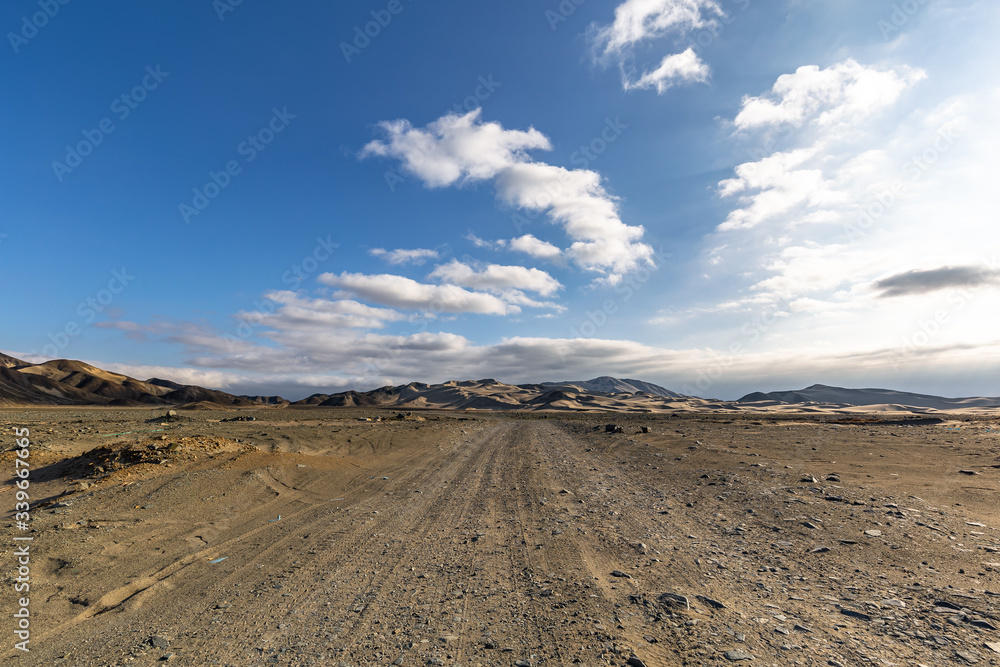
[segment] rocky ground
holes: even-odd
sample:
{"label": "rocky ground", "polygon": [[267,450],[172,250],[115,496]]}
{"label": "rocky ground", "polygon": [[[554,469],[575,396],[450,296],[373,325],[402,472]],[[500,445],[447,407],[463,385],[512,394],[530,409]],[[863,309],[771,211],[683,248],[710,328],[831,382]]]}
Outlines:
{"label": "rocky ground", "polygon": [[[1000,664],[1000,436],[997,419],[973,418],[916,426],[878,424],[879,417],[677,415],[621,416],[426,414],[396,420],[395,413],[310,409],[187,413],[168,420],[149,410],[50,410],[0,412],[4,450],[13,447],[12,426],[32,432],[31,652],[14,651],[15,575],[13,489],[8,483],[0,494],[8,536],[0,547],[3,572],[0,661],[26,665],[464,665],[893,665]],[[12,451],[0,463],[13,473]]]}

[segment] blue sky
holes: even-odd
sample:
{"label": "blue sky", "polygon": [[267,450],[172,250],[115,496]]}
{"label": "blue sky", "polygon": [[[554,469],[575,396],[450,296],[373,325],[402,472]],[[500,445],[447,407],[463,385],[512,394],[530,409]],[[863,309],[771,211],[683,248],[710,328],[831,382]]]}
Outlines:
{"label": "blue sky", "polygon": [[686,393],[724,398],[815,383],[886,387],[952,395],[998,394],[1000,241],[993,198],[1000,75],[995,38],[1000,10],[995,3],[944,0],[844,1],[654,0],[477,3],[398,0],[360,4],[306,2],[290,8],[245,0],[100,5],[18,0],[0,8],[5,133],[0,142],[0,256],[5,280],[0,349],[29,361],[72,357],[142,378],[157,376],[245,393],[279,393],[288,396],[406,382],[491,377],[510,382],[578,379],[603,374],[647,379]]}

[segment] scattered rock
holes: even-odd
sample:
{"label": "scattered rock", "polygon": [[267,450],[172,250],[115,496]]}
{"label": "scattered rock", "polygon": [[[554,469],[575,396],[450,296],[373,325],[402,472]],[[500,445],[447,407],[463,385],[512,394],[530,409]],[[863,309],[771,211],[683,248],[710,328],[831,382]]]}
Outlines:
{"label": "scattered rock", "polygon": [[164,649],[168,648],[170,643],[168,638],[160,635],[152,635],[149,640],[151,645],[156,648]]}
{"label": "scattered rock", "polygon": [[688,598],[682,595],[667,592],[660,595],[658,599],[661,604],[668,607],[682,607],[688,611],[690,608],[690,603]]}
{"label": "scattered rock", "polygon": [[962,470],[958,470],[959,474],[970,475],[979,475],[980,473],[976,471],[964,469]]}
{"label": "scattered rock", "polygon": [[620,570],[614,570],[611,572],[611,576],[621,578],[632,579],[632,576],[629,574]]}

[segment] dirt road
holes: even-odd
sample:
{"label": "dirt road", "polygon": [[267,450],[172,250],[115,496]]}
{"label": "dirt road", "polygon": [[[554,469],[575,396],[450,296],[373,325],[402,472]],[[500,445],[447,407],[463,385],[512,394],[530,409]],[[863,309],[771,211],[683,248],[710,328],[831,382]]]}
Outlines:
{"label": "dirt road", "polygon": [[682,665],[753,664],[852,665],[869,663],[998,664],[985,642],[996,642],[997,573],[981,563],[999,558],[980,547],[998,544],[992,516],[940,508],[910,493],[894,495],[888,473],[883,488],[844,473],[825,479],[835,447],[849,448],[850,432],[822,435],[822,456],[802,441],[816,424],[778,430],[691,422],[679,430],[657,422],[651,435],[604,433],[593,421],[544,419],[483,419],[473,421],[355,427],[321,450],[254,452],[176,464],[171,472],[130,483],[111,480],[38,519],[34,552],[40,560],[31,654],[6,653],[4,663],[30,665],[194,665]]}

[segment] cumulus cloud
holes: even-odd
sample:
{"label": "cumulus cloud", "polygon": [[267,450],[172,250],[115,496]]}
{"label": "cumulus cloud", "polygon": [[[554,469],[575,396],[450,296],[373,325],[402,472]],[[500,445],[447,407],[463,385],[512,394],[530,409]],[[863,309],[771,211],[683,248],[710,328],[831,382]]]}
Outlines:
{"label": "cumulus cloud", "polygon": [[715,17],[724,17],[724,12],[714,0],[627,0],[615,9],[615,18],[612,24],[596,29],[596,41],[606,55],[619,53],[643,41],[661,37],[674,33],[685,33],[714,25],[716,21]]}
{"label": "cumulus cloud", "polygon": [[746,192],[740,199],[741,206],[731,211],[719,229],[723,231],[753,227],[779,214],[784,213],[799,205],[828,202],[835,196],[824,178],[822,170],[817,168],[801,168],[803,164],[816,155],[817,151],[815,147],[785,152],[777,152],[758,161],[740,164],[735,169],[736,177],[719,182],[718,192],[723,198]]}
{"label": "cumulus cloud", "polygon": [[521,309],[491,294],[470,291],[455,285],[435,285],[420,283],[406,277],[388,274],[373,275],[344,272],[340,274],[324,273],[317,278],[318,283],[333,287],[368,301],[396,308],[431,312],[470,313],[502,315],[518,313]]}
{"label": "cumulus cloud", "polygon": [[[737,165],[734,177],[719,182],[717,193],[723,197],[739,196],[738,203],[718,229],[723,232],[751,228],[777,217],[794,215],[798,224],[831,222],[840,218],[830,209],[845,206],[864,183],[871,184],[886,167],[887,156],[884,151],[863,142],[878,141],[876,137],[864,137],[866,121],[878,111],[895,104],[903,92],[925,76],[922,71],[909,68],[879,70],[848,60],[825,69],[814,66],[799,67],[794,74],[780,75],[768,95],[745,98],[733,123],[738,129],[764,131],[783,126],[797,127],[810,126],[822,130],[821,139],[787,150],[776,150],[758,160]],[[852,143],[859,135],[865,138],[859,143]]]}
{"label": "cumulus cloud", "polygon": [[735,126],[741,130],[771,126],[789,125],[799,127],[811,121],[822,128],[844,122],[854,122],[895,103],[903,91],[927,76],[922,70],[907,68],[879,71],[850,59],[824,69],[812,65],[799,67],[795,73],[780,75],[768,95],[744,98],[740,111],[733,121]]}
{"label": "cumulus cloud", "polygon": [[665,56],[656,68],[647,71],[633,81],[627,64],[632,58],[632,48],[640,43],[668,36],[681,37],[699,29],[714,27],[725,14],[715,0],[627,0],[615,9],[615,20],[609,25],[592,27],[593,41],[601,60],[618,59],[622,72],[622,85],[625,90],[642,89],[654,89],[661,94],[678,83],[707,81],[710,74],[710,67],[691,49]]}
{"label": "cumulus cloud", "polygon": [[389,251],[382,248],[374,248],[368,251],[372,256],[381,257],[393,265],[398,265],[410,263],[418,265],[422,264],[428,259],[434,259],[438,258],[439,254],[436,250],[430,249],[396,249]]}
{"label": "cumulus cloud", "polygon": [[625,90],[655,88],[659,95],[678,83],[689,82],[706,82],[710,74],[710,67],[689,47],[685,52],[666,56],[657,68],[647,72],[634,82],[630,82],[627,78],[623,80]]}
{"label": "cumulus cloud", "polygon": [[481,109],[477,109],[462,116],[450,114],[422,128],[413,128],[406,120],[379,124],[387,138],[369,143],[361,154],[398,158],[406,171],[418,177],[431,187],[488,179],[494,180],[498,198],[510,205],[527,210],[543,212],[562,226],[573,242],[565,254],[582,269],[604,274],[601,279],[612,284],[617,283],[624,274],[652,261],[653,249],[640,241],[645,231],[642,227],[627,225],[619,218],[617,200],[602,187],[600,174],[589,170],[571,170],[532,160],[525,151],[532,148],[550,149],[548,139],[533,129],[525,132],[505,129],[496,123],[485,123],[480,120]]}
{"label": "cumulus cloud", "polygon": [[547,297],[561,289],[561,284],[549,274],[538,269],[515,266],[491,264],[479,272],[469,265],[454,259],[447,264],[439,266],[427,277],[460,286],[489,291],[506,291],[512,289],[534,292]]}
{"label": "cumulus cloud", "polygon": [[525,151],[531,149],[551,150],[549,139],[533,128],[526,131],[504,129],[498,122],[480,122],[481,108],[462,115],[448,114],[432,122],[425,128],[415,128],[405,119],[378,123],[388,141],[375,140],[367,144],[361,152],[361,157],[375,156],[396,158],[400,160],[405,171],[418,177],[431,188],[451,185],[459,181],[474,181],[491,179],[514,164],[528,159]]}
{"label": "cumulus cloud", "polygon": [[509,245],[510,249],[527,254],[536,258],[551,260],[558,260],[561,256],[561,250],[556,246],[546,241],[541,240],[530,234],[527,234],[510,240]]}
{"label": "cumulus cloud", "polygon": [[952,288],[964,288],[977,287],[987,284],[996,284],[1000,279],[1000,271],[979,266],[960,266],[958,267],[945,267],[929,270],[914,270],[895,274],[877,281],[872,286],[880,292],[879,297],[895,297],[927,293]]}

